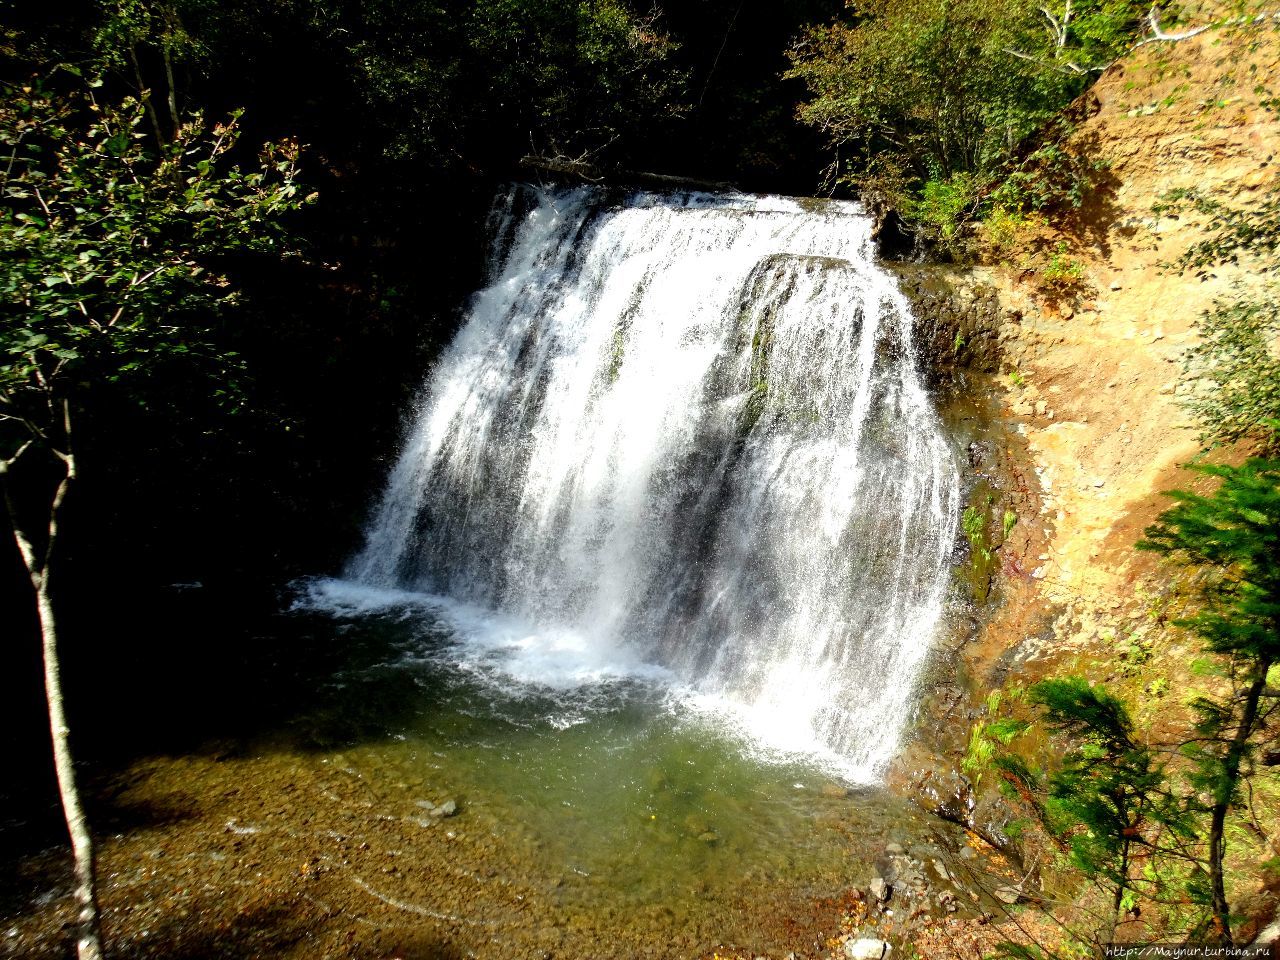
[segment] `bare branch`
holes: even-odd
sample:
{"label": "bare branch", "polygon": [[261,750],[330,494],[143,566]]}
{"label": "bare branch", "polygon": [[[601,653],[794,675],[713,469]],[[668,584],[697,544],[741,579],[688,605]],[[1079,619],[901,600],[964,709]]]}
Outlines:
{"label": "bare branch", "polygon": [[1169,34],[1164,32],[1159,23],[1157,6],[1153,4],[1148,13],[1147,21],[1154,35],[1136,43],[1131,50],[1152,42],[1177,42],[1194,37],[1210,29],[1214,24],[1207,24],[1181,33]]}
{"label": "bare branch", "polygon": [[1065,45],[1066,37],[1065,18],[1061,23],[1046,6],[1038,8],[1048,21],[1051,35],[1055,46],[1060,49]]}
{"label": "bare branch", "polygon": [[6,468],[0,471],[0,486],[3,486],[5,502],[15,540],[24,564],[29,576],[33,582],[38,584],[38,579],[42,577],[44,571],[37,566],[36,555],[33,543],[22,528],[19,517],[9,484],[3,481],[7,472],[7,463]]}
{"label": "bare branch", "polygon": [[32,189],[34,194],[46,216],[52,221],[53,216],[48,205],[41,194],[38,187],[33,186]]}
{"label": "bare branch", "polygon": [[1002,52],[1045,68],[1071,76],[1078,76],[1093,72],[1103,72],[1110,64],[1093,67],[1083,67],[1071,61],[1057,62],[1042,59],[1013,48],[1002,48]]}
{"label": "bare branch", "polygon": [[[34,443],[34,437],[23,443],[11,457],[0,461],[0,475],[6,474]],[[4,419],[18,419],[7,415],[0,415]]]}
{"label": "bare branch", "polygon": [[66,449],[61,451],[55,448],[54,452],[65,465],[65,471],[56,491],[49,510],[48,534],[41,568],[42,572],[48,570],[59,534],[59,523],[62,507],[69,489],[77,474],[77,467],[72,453],[71,432],[71,417],[69,401],[64,398],[62,402],[63,426]]}

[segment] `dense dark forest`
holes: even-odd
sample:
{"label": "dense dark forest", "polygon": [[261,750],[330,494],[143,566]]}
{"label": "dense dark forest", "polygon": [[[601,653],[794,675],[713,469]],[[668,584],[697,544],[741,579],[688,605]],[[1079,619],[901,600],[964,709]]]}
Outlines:
{"label": "dense dark forest", "polygon": [[[400,407],[450,328],[459,300],[476,285],[484,252],[484,215],[500,183],[564,171],[624,179],[645,173],[729,183],[743,189],[806,193],[818,182],[818,140],[793,119],[799,84],[784,81],[786,40],[807,23],[831,15],[833,4],[698,4],[641,19],[611,5],[539,4],[296,4],[126,8],[113,21],[95,3],[41,14],[31,5],[9,20],[7,83],[39,75],[55,86],[76,80],[54,68],[63,62],[103,71],[109,95],[151,90],[162,138],[172,127],[166,100],[181,118],[198,111],[212,119],[242,109],[243,148],[288,136],[304,144],[301,180],[317,199],[291,225],[300,255],[281,262],[244,262],[236,276],[247,292],[239,321],[227,329],[252,372],[252,422],[192,432],[176,425],[208,422],[199,397],[172,396],[174,423],[126,425],[124,409],[96,408],[114,441],[101,466],[120,480],[97,487],[104,499],[85,514],[119,519],[91,541],[112,544],[113,562],[142,575],[150,555],[171,571],[190,564],[193,578],[242,567],[312,569],[345,555],[355,535],[344,490],[367,489]],[[146,446],[126,451],[115,444],[132,440]]]}
{"label": "dense dark forest", "polygon": [[[55,92],[74,91],[100,76],[103,100],[149,94],[142,142],[153,150],[195,114],[214,120],[242,110],[237,162],[251,162],[258,144],[289,138],[302,144],[299,181],[314,201],[288,218],[291,256],[233,254],[228,269],[243,296],[216,330],[217,346],[242,358],[241,401],[230,411],[216,399],[217,385],[179,362],[159,370],[144,396],[96,382],[86,396],[78,451],[82,481],[69,501],[58,592],[70,598],[63,620],[74,714],[85,713],[84,741],[95,751],[124,743],[123,727],[144,727],[179,700],[208,712],[251,691],[263,651],[237,650],[215,608],[204,627],[175,637],[165,611],[184,582],[217,585],[274,605],[276,588],[294,575],[333,572],[358,543],[370,493],[381,482],[411,397],[436,353],[452,334],[460,304],[483,277],[486,214],[500,185],[514,180],[556,178],[658,183],[655,177],[725,183],[747,190],[812,193],[823,165],[817,134],[794,119],[801,83],[782,80],[790,38],[839,11],[839,2],[704,2],[637,14],[616,3],[304,3],[10,5],[4,14],[3,81],[10,89],[37,84]],[[7,540],[4,606],[16,640],[4,650],[5,748],[45,770],[38,655],[30,604],[13,543]],[[57,824],[48,771],[14,783],[24,817],[33,801]],[[110,706],[93,701],[103,675],[116,679]],[[223,666],[211,668],[211,644],[221,636]],[[194,680],[204,695],[173,686]]]}

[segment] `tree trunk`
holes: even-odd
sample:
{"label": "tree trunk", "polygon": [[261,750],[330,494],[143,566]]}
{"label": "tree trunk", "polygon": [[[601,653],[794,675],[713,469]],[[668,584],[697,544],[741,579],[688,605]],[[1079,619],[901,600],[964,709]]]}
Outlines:
{"label": "tree trunk", "polygon": [[162,150],[166,142],[150,92],[145,86],[135,46],[130,45],[129,52],[139,93],[139,97],[143,103],[153,128],[156,139],[157,150]]}
{"label": "tree trunk", "polygon": [[80,960],[102,960],[103,955],[99,908],[97,903],[94,846],[78,790],[69,739],[70,733],[64,709],[57,641],[56,621],[50,597],[47,574],[34,578],[41,631],[45,686],[58,786],[72,847],[75,872],[75,894],[77,906],[77,953]]}
{"label": "tree trunk", "polygon": [[1220,802],[1215,804],[1212,811],[1208,853],[1211,888],[1211,905],[1217,936],[1220,942],[1226,945],[1232,945],[1232,939],[1229,918],[1229,904],[1226,898],[1223,865],[1225,854],[1225,819],[1228,805]]}
{"label": "tree trunk", "polygon": [[1228,902],[1225,890],[1224,864],[1226,852],[1225,823],[1240,776],[1241,767],[1258,722],[1259,704],[1266,687],[1266,678],[1272,662],[1264,658],[1257,663],[1254,679],[1246,692],[1243,714],[1223,760],[1223,779],[1212,810],[1209,840],[1209,871],[1211,884],[1212,912],[1221,942],[1225,945],[1233,945]]}
{"label": "tree trunk", "polygon": [[26,533],[6,486],[5,493],[12,529],[35,595],[42,640],[42,653],[45,687],[58,788],[71,842],[74,864],[77,911],[77,955],[80,960],[101,960],[104,956],[96,891],[95,859],[93,843],[77,786],[70,744],[70,731],[65,712],[58,649],[57,625],[50,589],[50,567],[65,499],[76,474],[75,460],[70,453],[59,453],[65,472],[49,507],[46,542],[42,557],[38,556],[32,540]]}

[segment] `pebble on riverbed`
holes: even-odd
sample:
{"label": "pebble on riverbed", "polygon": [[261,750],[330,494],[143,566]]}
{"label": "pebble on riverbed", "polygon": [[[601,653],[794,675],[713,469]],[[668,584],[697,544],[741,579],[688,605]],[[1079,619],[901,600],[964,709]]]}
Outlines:
{"label": "pebble on riverbed", "polygon": [[892,894],[892,886],[886,882],[884,878],[877,876],[872,879],[869,885],[869,891],[872,897],[877,901],[882,903],[887,902]]}

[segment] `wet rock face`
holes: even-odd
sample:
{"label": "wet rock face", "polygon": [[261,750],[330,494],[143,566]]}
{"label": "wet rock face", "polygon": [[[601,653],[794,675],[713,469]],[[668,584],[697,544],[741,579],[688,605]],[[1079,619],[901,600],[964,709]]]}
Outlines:
{"label": "wet rock face", "polygon": [[973,911],[971,904],[976,898],[963,880],[946,865],[945,861],[954,859],[958,854],[954,851],[936,845],[916,844],[909,850],[900,844],[890,842],[875,863],[877,874],[869,884],[867,902],[886,917],[892,917],[897,925],[908,927],[914,922],[930,916],[937,917],[955,913],[963,908],[967,914]]}
{"label": "wet rock face", "polygon": [[[902,838],[887,842],[874,862],[876,874],[859,893],[845,920],[849,924],[840,940],[840,956],[847,958],[882,958],[917,942],[917,938],[944,925],[971,920],[987,921],[1004,901],[990,891],[1007,887],[1013,879],[1006,860],[989,847],[975,848],[968,840],[958,845],[939,837],[932,841]],[[931,955],[907,949],[910,955]]]}
{"label": "wet rock face", "polygon": [[873,209],[872,213],[875,219],[875,225],[872,236],[876,246],[878,255],[884,260],[902,262],[915,258],[919,252],[919,244],[915,232],[910,228],[897,211],[883,208]]}
{"label": "wet rock face", "polygon": [[949,382],[962,369],[998,372],[1001,355],[1000,328],[1009,318],[998,297],[995,288],[985,283],[970,270],[950,265],[885,264],[898,278],[901,291],[912,303],[915,321],[913,334],[923,373],[935,382]]}

